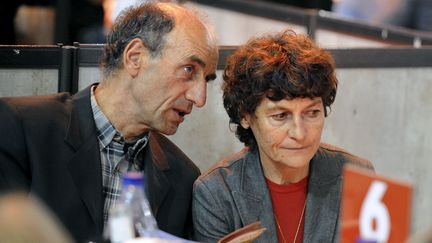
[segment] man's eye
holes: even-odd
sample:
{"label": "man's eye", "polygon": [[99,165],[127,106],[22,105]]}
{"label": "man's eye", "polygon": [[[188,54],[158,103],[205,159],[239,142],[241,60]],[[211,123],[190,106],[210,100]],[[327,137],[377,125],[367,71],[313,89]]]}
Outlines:
{"label": "man's eye", "polygon": [[184,68],[183,66],[183,71],[188,74],[189,74],[193,73],[194,69],[193,66],[185,66]]}

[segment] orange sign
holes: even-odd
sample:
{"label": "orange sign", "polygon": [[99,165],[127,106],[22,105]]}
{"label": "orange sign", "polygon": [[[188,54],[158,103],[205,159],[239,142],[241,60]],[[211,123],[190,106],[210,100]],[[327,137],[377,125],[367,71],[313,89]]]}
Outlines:
{"label": "orange sign", "polygon": [[341,232],[340,243],[381,243],[390,242],[392,243],[405,242],[409,235],[409,229],[411,217],[411,205],[412,189],[411,185],[381,176],[362,170],[354,168],[351,166],[344,167],[341,216]]}

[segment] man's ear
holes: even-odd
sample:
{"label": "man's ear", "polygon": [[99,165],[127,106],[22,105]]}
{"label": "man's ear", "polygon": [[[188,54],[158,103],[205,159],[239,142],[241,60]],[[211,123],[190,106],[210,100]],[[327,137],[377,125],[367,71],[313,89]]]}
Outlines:
{"label": "man's ear", "polygon": [[247,115],[242,118],[241,119],[240,123],[243,128],[246,129],[250,128],[250,117],[251,116]]}
{"label": "man's ear", "polygon": [[138,74],[140,69],[143,64],[144,60],[143,59],[146,55],[147,50],[142,42],[139,38],[133,38],[127,45],[124,50],[123,55],[123,64],[125,71],[127,71],[132,77],[136,77]]}

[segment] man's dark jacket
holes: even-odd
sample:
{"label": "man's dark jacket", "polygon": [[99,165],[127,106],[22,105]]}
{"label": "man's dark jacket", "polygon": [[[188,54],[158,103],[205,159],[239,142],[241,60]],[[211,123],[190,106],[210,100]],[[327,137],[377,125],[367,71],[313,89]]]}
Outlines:
{"label": "man's dark jacket", "polygon": [[[102,193],[102,177],[99,146],[90,101],[90,89],[86,88],[74,96],[64,93],[46,96],[13,98],[0,98],[0,192],[24,190],[42,199],[52,210],[78,242],[100,240],[103,230],[103,211],[104,199]],[[148,188],[149,200],[160,229],[181,237],[187,237],[191,231],[191,195],[193,182],[199,174],[199,170],[181,150],[165,137],[155,132],[150,132],[149,141],[143,154],[144,167]]]}

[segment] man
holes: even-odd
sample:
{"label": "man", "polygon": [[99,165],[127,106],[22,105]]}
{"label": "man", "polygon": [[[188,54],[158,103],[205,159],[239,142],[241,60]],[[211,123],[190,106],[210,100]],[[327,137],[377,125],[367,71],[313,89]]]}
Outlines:
{"label": "man", "polygon": [[190,205],[192,185],[199,173],[197,168],[172,142],[158,133],[174,134],[179,125],[192,110],[193,106],[202,107],[206,100],[206,82],[213,79],[218,56],[217,48],[212,34],[200,19],[191,11],[171,3],[152,3],[142,5],[128,10],[120,17],[107,37],[102,63],[104,78],[99,84],[92,85],[73,96],[66,93],[40,97],[5,98],[0,100],[0,191],[25,190],[40,197],[56,214],[77,241],[98,240],[108,219],[109,211],[120,194],[120,176],[127,170],[143,170],[146,176],[149,200],[160,229],[181,237],[188,237],[191,224]]}

